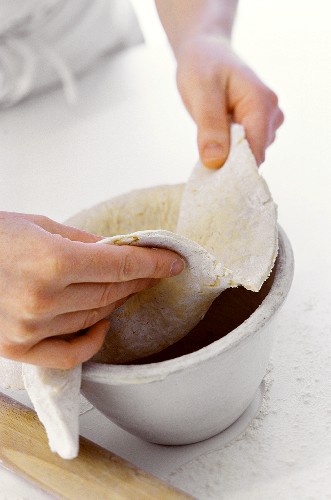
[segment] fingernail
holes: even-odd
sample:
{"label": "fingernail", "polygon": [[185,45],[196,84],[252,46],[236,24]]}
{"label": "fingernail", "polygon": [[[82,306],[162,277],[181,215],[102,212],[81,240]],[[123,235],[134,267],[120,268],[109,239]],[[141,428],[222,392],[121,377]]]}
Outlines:
{"label": "fingernail", "polygon": [[182,272],[185,267],[185,263],[183,259],[176,259],[172,264],[170,270],[170,274],[173,276],[177,275]]}
{"label": "fingernail", "polygon": [[202,156],[202,160],[204,164],[209,167],[215,168],[220,166],[223,164],[224,156],[224,149],[220,143],[214,142],[212,142],[207,144],[203,150]]}

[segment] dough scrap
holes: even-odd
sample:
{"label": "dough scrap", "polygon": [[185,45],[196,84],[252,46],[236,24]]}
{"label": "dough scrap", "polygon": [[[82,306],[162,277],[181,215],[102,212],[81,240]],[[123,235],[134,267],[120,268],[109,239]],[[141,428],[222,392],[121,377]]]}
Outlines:
{"label": "dough scrap", "polygon": [[79,365],[72,369],[66,370],[44,368],[24,363],[22,363],[22,372],[24,384],[27,391],[40,420],[45,428],[51,450],[59,454],[62,458],[69,459],[75,458],[78,454],[79,442],[80,387],[81,383],[81,375],[82,365]]}

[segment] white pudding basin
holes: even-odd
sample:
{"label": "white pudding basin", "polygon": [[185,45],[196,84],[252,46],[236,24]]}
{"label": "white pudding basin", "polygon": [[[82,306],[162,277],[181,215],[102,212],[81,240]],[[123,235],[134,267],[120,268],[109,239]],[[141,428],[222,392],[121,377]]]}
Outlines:
{"label": "white pudding basin", "polygon": [[[250,292],[241,287],[227,290],[216,299],[202,321],[183,339],[160,353],[128,365],[111,365],[92,362],[84,363],[82,377],[82,393],[93,405],[117,425],[133,434],[151,442],[169,445],[189,444],[214,436],[236,421],[250,404],[266,372],[278,323],[273,321],[289,291],[293,277],[294,263],[292,248],[284,231],[279,226],[279,253],[272,273],[259,292]],[[145,229],[174,229],[177,216],[182,186],[165,186],[147,189],[121,196],[85,211],[69,220],[70,224],[105,236]],[[159,217],[162,206],[167,212],[161,227]],[[163,202],[157,195],[161,189],[164,197]],[[117,215],[124,211],[123,218]]]}

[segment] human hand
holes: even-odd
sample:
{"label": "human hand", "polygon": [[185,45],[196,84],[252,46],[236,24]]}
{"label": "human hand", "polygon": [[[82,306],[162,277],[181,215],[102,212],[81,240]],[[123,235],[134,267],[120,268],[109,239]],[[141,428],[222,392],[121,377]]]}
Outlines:
{"label": "human hand", "polygon": [[108,315],[132,294],[152,286],[161,278],[179,274],[184,264],[178,255],[168,250],[124,246],[94,245],[103,238],[55,222],[45,217],[4,212],[0,212],[0,356],[11,359],[51,368],[70,368],[92,357],[100,348],[109,327]]}
{"label": "human hand", "polygon": [[186,38],[176,51],[178,65],[177,74],[177,84],[184,103],[187,109],[196,123],[198,130],[198,146],[200,157],[205,166],[212,168],[217,168],[223,165],[228,155],[230,143],[229,127],[231,121],[242,124],[245,129],[248,141],[258,164],[264,161],[266,148],[274,141],[276,131],[285,118],[278,105],[278,98],[232,50],[227,40],[221,36],[201,34],[190,38]]}

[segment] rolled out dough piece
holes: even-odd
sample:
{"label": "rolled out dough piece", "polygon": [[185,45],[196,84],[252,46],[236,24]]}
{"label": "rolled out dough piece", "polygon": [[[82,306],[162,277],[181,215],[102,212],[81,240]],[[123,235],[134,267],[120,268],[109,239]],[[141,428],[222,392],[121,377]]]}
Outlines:
{"label": "rolled out dough piece", "polygon": [[215,171],[204,167],[199,162],[195,167],[184,189],[180,208],[176,233],[184,236],[197,242],[233,273],[233,285],[242,285],[249,290],[258,291],[271,272],[278,252],[277,207],[272,198],[267,184],[258,171],[255,159],[245,138],[244,127],[235,123],[231,129],[231,145],[229,157],[223,167]]}
{"label": "rolled out dough piece", "polygon": [[98,242],[104,244],[129,245],[160,248],[167,248],[180,254],[186,260],[186,267],[180,275],[167,279],[163,279],[154,287],[134,295],[127,300],[122,306],[114,311],[110,318],[110,329],[103,346],[93,359],[94,361],[117,364],[132,361],[162,350],[185,336],[203,317],[213,301],[224,289],[228,288],[231,280],[231,274],[221,263],[217,263],[215,259],[198,244],[186,238],[164,230],[142,231],[127,235],[111,237]]}

